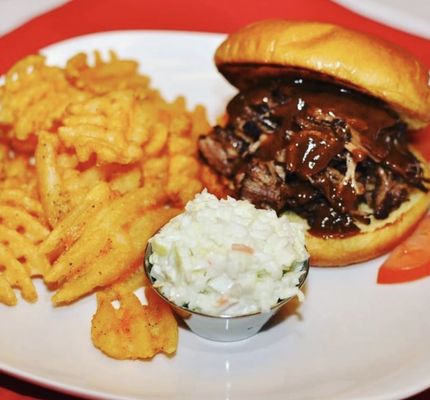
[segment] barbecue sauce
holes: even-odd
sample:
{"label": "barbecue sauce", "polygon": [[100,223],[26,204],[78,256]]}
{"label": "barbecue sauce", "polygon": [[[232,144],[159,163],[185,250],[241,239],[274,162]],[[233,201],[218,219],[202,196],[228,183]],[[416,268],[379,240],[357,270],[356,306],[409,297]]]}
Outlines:
{"label": "barbecue sauce", "polygon": [[[354,222],[360,202],[364,202],[363,194],[356,191],[352,176],[348,176],[346,158],[346,147],[357,166],[366,159],[379,164],[410,184],[424,190],[422,183],[422,170],[413,154],[407,149],[406,128],[397,115],[383,103],[360,93],[336,85],[298,78],[292,78],[287,80],[271,81],[241,92],[231,100],[227,107],[229,130],[233,126],[237,134],[243,137],[250,149],[255,148],[252,152],[242,153],[241,175],[249,162],[274,162],[283,169],[286,181],[297,180],[303,183],[292,185],[287,183],[282,193],[294,192],[276,212],[280,212],[289,208],[308,220],[311,234],[324,237],[341,237],[356,234],[359,230]],[[315,203],[315,189],[318,193],[318,201]],[[258,204],[253,197],[247,199]],[[242,191],[238,187],[238,198]]]}

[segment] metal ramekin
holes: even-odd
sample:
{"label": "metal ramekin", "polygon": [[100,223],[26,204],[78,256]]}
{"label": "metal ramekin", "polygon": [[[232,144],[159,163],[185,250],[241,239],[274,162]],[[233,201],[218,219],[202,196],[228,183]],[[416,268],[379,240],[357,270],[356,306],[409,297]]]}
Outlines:
{"label": "metal ramekin", "polygon": [[[250,337],[259,332],[269,319],[277,313],[291,298],[287,298],[280,301],[267,312],[261,312],[237,316],[213,316],[190,310],[184,307],[178,306],[167,298],[155,287],[153,287],[157,294],[163,298],[176,312],[185,322],[191,330],[198,335],[207,339],[224,342],[229,342],[242,340]],[[150,274],[150,271],[152,266],[149,260],[152,250],[151,244],[149,242],[145,250],[144,266],[145,274],[152,285],[154,281]],[[308,274],[309,268],[309,260],[305,260],[302,265],[302,269],[303,273],[300,278],[298,286],[300,288],[304,283]]]}

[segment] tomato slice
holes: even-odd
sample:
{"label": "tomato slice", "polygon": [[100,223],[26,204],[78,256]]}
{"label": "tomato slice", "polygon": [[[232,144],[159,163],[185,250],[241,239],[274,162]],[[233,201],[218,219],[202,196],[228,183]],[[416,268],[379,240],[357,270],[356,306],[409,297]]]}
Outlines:
{"label": "tomato slice", "polygon": [[430,275],[430,214],[420,223],[415,231],[403,242],[396,247],[380,268],[378,274],[377,282],[382,284],[391,283],[397,283],[415,280]]}

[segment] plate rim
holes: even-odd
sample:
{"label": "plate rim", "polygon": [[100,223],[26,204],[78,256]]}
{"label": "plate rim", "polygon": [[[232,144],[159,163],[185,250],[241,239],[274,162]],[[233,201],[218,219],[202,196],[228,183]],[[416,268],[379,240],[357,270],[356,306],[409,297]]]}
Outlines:
{"label": "plate rim", "polygon": [[[102,390],[92,389],[70,383],[66,383],[41,375],[37,375],[24,369],[9,365],[0,359],[0,372],[18,379],[65,394],[76,395],[91,399],[122,400],[132,400],[137,399],[137,397],[125,395],[116,395]],[[153,35],[169,35],[173,34],[178,35],[207,37],[221,39],[226,37],[225,33],[178,30],[146,29],[129,29],[127,30],[113,30],[97,32],[72,37],[51,44],[40,49],[39,52],[45,55],[45,52],[54,51],[57,46],[63,46],[78,40],[90,39],[96,37],[103,37],[111,35],[140,35],[144,34]],[[430,388],[430,376],[427,382],[420,385],[416,384],[412,387],[405,388],[402,392],[397,391],[386,395],[361,397],[350,397],[347,399],[374,400],[385,400],[401,398],[412,396]]]}

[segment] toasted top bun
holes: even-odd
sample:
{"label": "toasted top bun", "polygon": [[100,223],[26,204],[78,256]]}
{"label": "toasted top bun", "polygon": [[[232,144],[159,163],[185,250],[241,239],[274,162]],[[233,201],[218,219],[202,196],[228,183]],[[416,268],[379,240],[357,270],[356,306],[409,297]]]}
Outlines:
{"label": "toasted top bun", "polygon": [[215,55],[215,62],[220,72],[234,85],[241,89],[256,79],[269,75],[283,75],[287,70],[291,72],[298,71],[306,73],[312,77],[336,82],[383,100],[398,113],[411,129],[419,129],[430,123],[430,85],[428,69],[406,51],[381,39],[331,24],[314,22],[303,22],[279,20],[266,20],[249,25],[230,35],[218,48]]}
{"label": "toasted top bun", "polygon": [[[328,266],[342,266],[362,262],[379,256],[389,251],[408,236],[409,236],[418,223],[426,214],[430,204],[430,192],[426,193],[416,189],[410,194],[409,199],[405,202],[397,209],[390,214],[388,218],[381,220],[373,219],[369,225],[357,224],[360,229],[360,233],[344,238],[325,238],[314,236],[308,233],[306,235],[306,246],[311,256],[310,261],[311,265],[323,267]],[[428,164],[423,161],[422,164],[426,177],[430,177],[430,172]],[[295,214],[290,217],[307,226],[307,222]],[[414,149],[414,154],[422,160],[422,156]]]}

